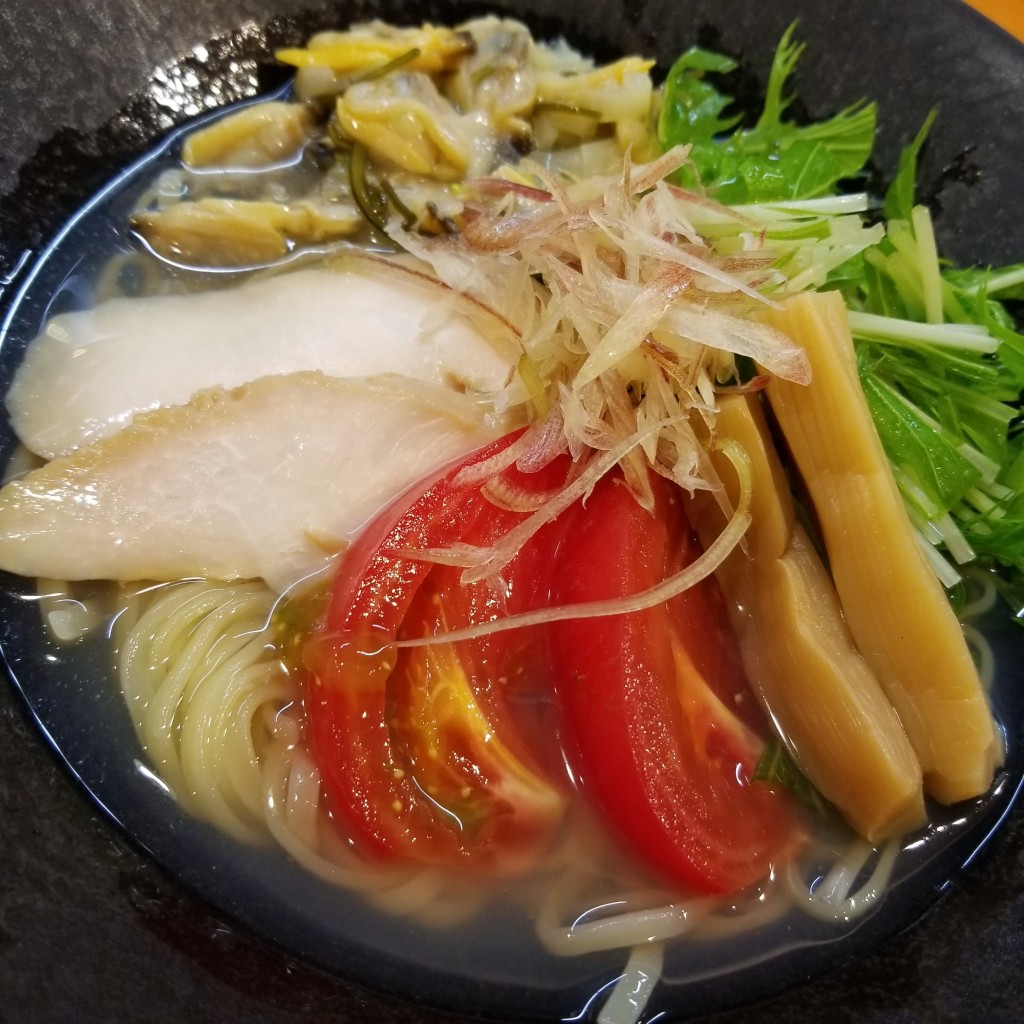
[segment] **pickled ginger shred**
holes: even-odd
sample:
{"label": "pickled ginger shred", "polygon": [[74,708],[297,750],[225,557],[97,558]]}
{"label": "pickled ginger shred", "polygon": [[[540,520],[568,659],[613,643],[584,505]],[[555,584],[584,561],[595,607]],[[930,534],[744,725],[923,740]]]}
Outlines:
{"label": "pickled ginger shred", "polygon": [[324,567],[373,514],[432,467],[440,467],[495,438],[502,430],[483,421],[471,400],[440,387],[387,376],[370,380],[341,380],[311,371],[263,378],[234,390],[215,389],[199,393],[189,404],[143,413],[124,431],[57,459],[0,489],[0,568],[23,575],[64,579],[169,580],[198,576],[229,580],[261,577],[278,590]]}
{"label": "pickled ginger shred", "polygon": [[361,260],[357,266],[305,269],[208,293],[112,299],[89,310],[56,315],[30,344],[6,400],[15,432],[27,447],[48,459],[123,430],[139,412],[187,403],[196,392],[215,387],[232,388],[264,376],[316,369],[339,379],[393,373],[471,391],[494,391],[504,386],[518,357],[501,331],[485,333],[460,311],[451,294],[407,274],[398,278]]}

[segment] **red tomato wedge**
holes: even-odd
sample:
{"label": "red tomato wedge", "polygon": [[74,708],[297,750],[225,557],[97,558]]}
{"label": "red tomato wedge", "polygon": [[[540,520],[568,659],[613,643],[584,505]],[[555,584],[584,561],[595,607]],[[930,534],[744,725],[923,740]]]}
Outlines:
{"label": "red tomato wedge", "polygon": [[[303,658],[309,672],[306,695],[311,741],[331,811],[360,852],[377,859],[404,857],[424,862],[478,866],[494,872],[515,872],[529,865],[547,845],[565,810],[564,784],[554,784],[542,751],[556,746],[549,714],[546,741],[525,711],[551,691],[542,632],[521,629],[470,641],[396,650],[394,640],[439,634],[490,618],[548,604],[547,582],[561,524],[546,526],[502,572],[499,581],[461,586],[461,570],[409,557],[409,551],[445,548],[456,542],[486,546],[504,535],[526,516],[492,505],[477,487],[458,487],[453,470],[381,513],[347,553],[334,584],[323,633],[308,644]],[[527,493],[544,491],[565,481],[567,458],[530,477],[508,470],[509,483]],[[514,435],[497,442],[464,465],[488,458],[514,440]]]}
{"label": "red tomato wedge", "polygon": [[[549,624],[548,634],[567,759],[577,782],[625,848],[658,877],[677,887],[709,893],[734,892],[755,882],[792,855],[802,842],[798,813],[789,794],[751,780],[762,744],[752,729],[758,716],[741,668],[721,600],[709,579],[665,604],[640,613]],[[622,597],[648,589],[691,562],[700,552],[671,484],[652,476],[656,502],[653,516],[641,508],[616,476],[602,479],[561,544],[552,603],[567,604]]]}
{"label": "red tomato wedge", "polygon": [[[565,811],[564,757],[576,781],[626,849],[669,885],[702,892],[731,892],[747,886],[787,859],[802,842],[798,813],[788,794],[750,780],[761,748],[759,711],[745,681],[721,598],[710,580],[649,611],[497,632],[474,640],[397,648],[396,640],[435,636],[471,624],[539,608],[618,598],[651,588],[700,554],[673,486],[653,476],[654,515],[642,510],[616,475],[601,479],[590,497],[538,531],[496,578],[464,587],[460,569],[415,557],[415,552],[459,543],[488,547],[521,522],[527,513],[497,507],[477,487],[458,484],[458,472],[501,451],[516,438],[513,434],[397,502],[370,524],[347,554],[336,578],[323,630],[306,648],[308,730],[329,806],[358,851],[379,860],[398,858],[507,873],[528,868],[547,846]],[[567,457],[534,474],[504,471],[508,491],[529,498],[556,489],[566,481]],[[559,714],[550,714],[553,693]]]}

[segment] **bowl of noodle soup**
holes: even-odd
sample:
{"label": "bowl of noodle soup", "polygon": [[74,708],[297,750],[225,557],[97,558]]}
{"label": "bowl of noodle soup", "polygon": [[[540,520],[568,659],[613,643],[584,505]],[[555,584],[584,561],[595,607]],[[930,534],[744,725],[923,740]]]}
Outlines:
{"label": "bowl of noodle soup", "polygon": [[[982,625],[993,651],[993,704],[1007,739],[1007,758],[995,789],[980,802],[934,816],[931,831],[893,865],[882,854],[836,864],[826,883],[866,892],[892,871],[881,907],[846,929],[833,913],[804,914],[796,927],[789,907],[752,916],[750,906],[717,914],[698,943],[672,943],[680,908],[642,897],[626,938],[607,944],[594,928],[592,944],[566,957],[555,947],[579,907],[620,901],[623,893],[603,883],[587,895],[586,862],[595,845],[585,825],[554,856],[541,877],[492,895],[428,871],[366,876],[318,848],[300,814],[273,819],[274,846],[251,846],[244,814],[234,813],[219,830],[183,811],[168,794],[176,786],[141,753],[140,741],[152,752],[160,737],[144,735],[128,708],[165,698],[171,718],[181,693],[173,679],[155,683],[123,656],[117,673],[111,668],[110,641],[146,664],[169,664],[200,616],[236,622],[235,636],[250,636],[272,613],[272,598],[258,588],[234,587],[228,597],[197,581],[158,592],[40,586],[5,577],[2,647],[15,687],[60,758],[134,843],[216,911],[284,951],[349,979],[428,1004],[420,1019],[442,1019],[447,1009],[499,1019],[593,1019],[621,976],[629,948],[657,928],[667,941],[660,985],[647,1013],[698,1015],[764,996],[865,953],[921,917],[1012,808],[1024,767],[1020,742],[1024,714],[1013,626]],[[1020,147],[997,113],[1019,86],[1019,52],[956,8],[928,25],[865,3],[830,13],[782,3],[735,20],[718,4],[626,14],[609,5],[569,14],[553,5],[495,5],[526,21],[541,39],[562,34],[603,61],[630,52],[650,53],[664,66],[695,38],[744,56],[750,91],[758,88],[771,55],[763,40],[777,38],[796,14],[809,46],[800,86],[804,104],[816,115],[830,113],[849,95],[876,95],[883,104],[878,163],[887,166],[940,92],[944,118],[921,179],[933,182],[940,242],[958,261],[1005,262],[1024,250],[1024,236],[999,213]],[[171,35],[190,56],[176,59],[160,40],[161,14],[147,24],[146,64],[167,64],[148,84],[125,82],[131,105],[88,140],[64,136],[30,160],[3,210],[5,277],[2,373],[6,392],[24,346],[46,318],[87,305],[136,194],[177,139],[166,131],[222,101],[240,99],[284,84],[268,67],[273,46],[297,43],[312,30],[377,14],[395,21],[455,24],[478,11],[460,6],[361,5],[353,12],[308,12],[283,4],[267,9],[265,28],[253,22],[206,43],[185,34],[179,18]],[[297,726],[279,711],[292,698],[279,677],[262,674],[258,687],[236,697],[243,704],[274,709],[266,728],[275,741],[263,760],[263,784],[282,808],[308,771],[291,757]],[[112,627],[92,631],[84,642],[65,648],[46,635],[39,616],[70,600]],[[983,853],[965,884],[985,887],[984,878],[1015,879],[1006,838],[994,855]],[[944,73],[908,83],[901,68],[932,52],[949,54]],[[232,650],[233,671],[258,673],[266,646],[258,639]],[[869,33],[878,45],[851,44],[856,57],[835,62],[829,39],[864,40]],[[313,999],[330,1006],[329,983],[300,967]],[[232,12],[220,5],[217,21],[199,4],[198,22],[212,38]],[[979,46],[994,55],[983,74],[966,78]],[[943,172],[966,153],[981,178]],[[937,917],[913,943],[941,943]],[[939,914],[971,916],[955,894]],[[107,44],[98,41],[92,57],[118,64]],[[960,968],[971,987],[983,976],[974,964]],[[96,111],[111,112],[119,97],[93,99]],[[245,762],[249,732],[232,733]],[[107,179],[117,186],[80,206]],[[654,969],[641,958],[630,966],[637,976]],[[994,920],[1007,922],[1010,911],[997,901]],[[248,951],[256,966],[278,954]],[[1013,964],[1013,947],[997,944],[998,954]],[[886,98],[896,88],[906,92],[898,104]],[[49,192],[43,168],[60,182]],[[825,998],[841,999],[842,979]],[[236,793],[252,783],[235,778]],[[25,22],[28,37],[42,28]]]}

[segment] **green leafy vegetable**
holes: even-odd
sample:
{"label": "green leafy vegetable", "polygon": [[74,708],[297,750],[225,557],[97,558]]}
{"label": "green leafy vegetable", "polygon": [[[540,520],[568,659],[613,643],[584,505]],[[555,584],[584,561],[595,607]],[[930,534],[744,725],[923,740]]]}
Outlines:
{"label": "green leafy vegetable", "polygon": [[[997,572],[998,588],[1024,622],[1024,435],[1017,429],[1024,376],[1024,337],[1016,331],[1011,315],[992,293],[1014,298],[1024,287],[1024,265],[992,270],[954,270],[939,262],[928,209],[913,204],[918,158],[936,113],[932,111],[910,145],[902,152],[896,177],[885,196],[884,211],[889,219],[882,239],[830,275],[829,286],[840,290],[850,308],[861,382],[881,439],[911,515],[923,538],[936,548],[935,569],[951,589],[959,582],[958,566],[969,563]],[[954,565],[941,561],[938,549],[944,549]]]}
{"label": "green leafy vegetable", "polygon": [[781,785],[790,791],[817,815],[824,818],[832,817],[834,813],[832,806],[800,771],[779,738],[772,733],[766,741],[765,746],[754,772],[753,780]]}
{"label": "green leafy vegetable", "polygon": [[658,128],[659,140],[665,149],[678,144],[692,143],[691,166],[680,170],[680,184],[691,187],[698,185],[714,190],[715,198],[724,203],[769,202],[810,198],[831,193],[836,183],[859,172],[869,157],[874,141],[876,110],[874,104],[855,103],[829,120],[802,126],[782,119],[792,99],[783,92],[805,46],[792,40],[795,24],[787,29],[776,52],[768,81],[764,108],[753,129],[735,129],[740,118],[722,116],[733,101],[706,80],[707,73],[728,73],[737,67],[731,58],[695,47],[682,54],[668,74]]}
{"label": "green leafy vegetable", "polygon": [[[980,555],[984,556],[1000,571],[996,577],[997,586],[1015,611],[1018,621],[1024,624],[1024,445],[1020,435],[1012,442],[1013,461],[1003,468],[999,480],[1009,493],[986,509],[978,509],[976,515],[971,515],[971,506],[965,509],[967,516],[964,532],[969,542]],[[985,503],[976,501],[974,507]]]}
{"label": "green leafy vegetable", "polygon": [[380,232],[386,232],[387,224],[387,200],[383,193],[374,186],[367,175],[368,156],[365,148],[361,143],[355,142],[349,151],[349,178],[353,197],[359,210],[370,224]]}
{"label": "green leafy vegetable", "polygon": [[932,108],[911,144],[904,148],[900,155],[897,167],[897,172],[885,196],[883,211],[886,218],[890,220],[910,220],[915,198],[918,160],[924,144],[937,115],[937,108]]}
{"label": "green leafy vegetable", "polygon": [[924,497],[929,503],[920,509],[927,515],[941,509],[940,515],[946,513],[982,480],[982,471],[957,448],[957,440],[927,417],[901,393],[893,382],[899,374],[886,373],[878,358],[871,360],[871,346],[862,346],[858,356],[858,366],[866,399],[889,459],[896,467],[911,467]]}
{"label": "green leafy vegetable", "polygon": [[378,80],[408,64],[420,56],[422,50],[414,47],[383,65],[364,73],[356,78],[355,82],[369,82]]}
{"label": "green leafy vegetable", "polygon": [[[762,224],[757,243],[774,252],[773,271],[785,279],[784,291],[823,287],[840,291],[849,307],[863,389],[906,505],[938,575],[953,594],[962,594],[961,567],[970,564],[994,571],[998,587],[1024,624],[1024,433],[1020,402],[1024,379],[1024,339],[1001,300],[1024,299],[1024,263],[996,269],[953,269],[939,259],[929,210],[914,203],[919,158],[938,113],[933,109],[900,157],[897,172],[883,200],[884,223],[866,223],[867,196],[835,196],[835,183],[858,172],[870,155],[875,125],[875,107],[857,103],[828,121],[802,127],[784,119],[791,100],[785,90],[803,49],[789,26],[775,54],[762,113],[753,128],[742,128],[731,112],[732,99],[717,88],[710,76],[727,74],[737,67],[727,56],[696,48],[683,54],[668,74],[658,128],[662,146],[691,143],[691,166],[680,173],[683,186],[702,185],[727,205],[751,204],[742,213]],[[746,251],[749,222],[695,201],[685,208],[692,223],[724,255]]]}
{"label": "green leafy vegetable", "polygon": [[740,116],[724,119],[719,116],[732,102],[731,97],[724,96],[712,85],[704,80],[703,73],[710,72],[727,73],[736,69],[737,65],[731,58],[693,46],[679,58],[670,71],[666,81],[663,105],[659,120],[659,134],[666,149],[681,142],[711,142],[715,136],[730,130],[738,124]]}

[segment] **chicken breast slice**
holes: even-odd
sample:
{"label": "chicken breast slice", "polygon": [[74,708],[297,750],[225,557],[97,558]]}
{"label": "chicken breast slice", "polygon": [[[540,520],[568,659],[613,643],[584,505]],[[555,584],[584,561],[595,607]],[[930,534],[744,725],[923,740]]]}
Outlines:
{"label": "chicken breast slice", "polygon": [[423,476],[494,439],[501,427],[483,420],[470,400],[438,385],[413,384],[401,378],[337,379],[313,371],[262,378],[233,390],[215,389],[202,392],[186,405],[142,413],[125,430],[51,462],[0,489],[0,568],[23,575],[64,579],[167,580],[201,576],[229,580],[262,577],[278,591],[323,567],[380,508]]}
{"label": "chicken breast slice", "polygon": [[396,373],[465,390],[492,391],[503,386],[518,358],[506,338],[486,336],[467,316],[456,295],[406,273],[353,260],[328,268],[305,269],[219,291],[180,295],[112,299],[89,310],[57,315],[29,345],[6,399],[15,432],[27,448],[49,459],[122,430],[139,411],[187,403],[196,392],[214,387],[232,388],[264,376],[314,369],[339,378]]}

